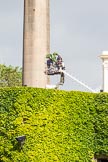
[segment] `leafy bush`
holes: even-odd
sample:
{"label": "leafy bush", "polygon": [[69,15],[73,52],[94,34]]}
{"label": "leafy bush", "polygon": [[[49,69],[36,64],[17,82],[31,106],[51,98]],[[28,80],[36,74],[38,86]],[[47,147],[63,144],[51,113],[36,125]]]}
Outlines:
{"label": "leafy bush", "polygon": [[22,84],[22,68],[18,67],[14,67],[10,65],[9,66],[3,65],[5,64],[0,64],[0,87],[8,87],[21,86]]}
{"label": "leafy bush", "polygon": [[97,155],[100,154],[106,155],[107,154],[108,156],[108,93],[104,94],[106,93],[101,93],[95,96],[95,112],[96,110],[95,119],[94,127],[95,129],[95,152]]}
{"label": "leafy bush", "polygon": [[[92,94],[94,93],[77,92],[73,91],[69,92],[56,90],[50,90],[33,88],[23,87],[17,88],[1,88],[0,91],[1,122],[1,162],[40,162],[90,162],[93,157],[95,153],[98,154],[108,154],[108,145],[107,147],[108,139],[108,93]],[[15,138],[22,135],[26,135],[26,139],[22,149],[21,150]]]}

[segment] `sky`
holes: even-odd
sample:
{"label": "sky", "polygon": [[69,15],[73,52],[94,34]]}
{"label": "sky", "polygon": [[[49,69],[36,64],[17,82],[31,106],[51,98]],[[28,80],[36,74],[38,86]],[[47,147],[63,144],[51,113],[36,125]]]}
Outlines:
{"label": "sky", "polygon": [[[51,37],[50,48],[51,53],[56,52],[62,55],[66,68],[67,72],[86,84],[93,89],[99,91],[102,87],[102,62],[99,56],[100,56],[103,51],[108,51],[108,0],[50,0],[50,33]],[[0,63],[3,64],[15,66],[22,66],[23,30],[23,0],[0,0]],[[65,82],[61,89],[68,90],[89,91],[85,87],[77,83],[67,76],[65,78]],[[53,80],[58,81],[58,77]]]}

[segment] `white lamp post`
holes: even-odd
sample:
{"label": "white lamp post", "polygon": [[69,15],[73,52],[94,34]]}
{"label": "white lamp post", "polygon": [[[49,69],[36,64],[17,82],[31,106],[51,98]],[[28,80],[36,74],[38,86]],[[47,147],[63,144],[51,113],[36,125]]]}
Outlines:
{"label": "white lamp post", "polygon": [[103,51],[100,57],[102,59],[103,63],[103,90],[104,92],[108,92],[108,51]]}

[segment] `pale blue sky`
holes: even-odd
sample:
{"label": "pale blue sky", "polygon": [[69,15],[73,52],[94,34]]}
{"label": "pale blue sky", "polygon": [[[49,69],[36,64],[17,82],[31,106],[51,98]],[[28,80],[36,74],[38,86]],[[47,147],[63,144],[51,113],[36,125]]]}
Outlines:
{"label": "pale blue sky", "polygon": [[[50,0],[51,28],[51,52],[56,51],[62,55],[66,66],[67,71],[86,83],[88,85],[94,89],[99,88],[102,83],[102,63],[99,57],[102,51],[108,50],[108,0]],[[4,63],[7,65],[22,66],[22,50],[23,28],[23,0],[0,0],[0,63]],[[86,90],[80,85],[66,77],[66,80],[63,89],[70,90]]]}

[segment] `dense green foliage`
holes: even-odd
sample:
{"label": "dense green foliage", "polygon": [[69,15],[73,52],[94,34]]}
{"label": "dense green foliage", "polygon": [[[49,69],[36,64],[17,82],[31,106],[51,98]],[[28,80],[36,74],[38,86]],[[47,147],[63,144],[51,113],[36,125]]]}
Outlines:
{"label": "dense green foliage", "polygon": [[21,86],[22,84],[22,69],[19,67],[14,67],[10,65],[11,66],[5,66],[7,65],[0,64],[0,87],[8,87]]}
{"label": "dense green foliage", "polygon": [[[1,121],[1,162],[90,162],[94,155],[95,154],[104,154],[108,155],[108,116],[108,93],[99,93],[97,94],[81,92],[75,92],[73,91],[69,92],[54,90],[50,90],[31,88],[26,87],[22,88],[0,88],[0,95]],[[15,138],[22,135],[26,135],[25,143],[22,150],[20,148]]]}
{"label": "dense green foliage", "polygon": [[95,119],[94,127],[95,129],[95,152],[98,154],[107,154],[108,156],[108,92],[107,94],[103,94],[99,93],[101,94],[95,96],[95,112],[96,110]]}

